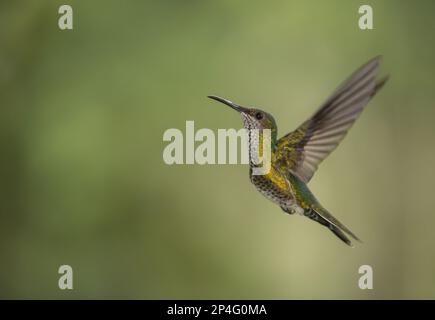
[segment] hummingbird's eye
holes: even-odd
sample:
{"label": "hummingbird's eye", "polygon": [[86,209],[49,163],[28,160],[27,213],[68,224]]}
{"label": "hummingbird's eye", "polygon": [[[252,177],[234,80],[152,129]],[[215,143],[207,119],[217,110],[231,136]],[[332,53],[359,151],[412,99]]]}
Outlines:
{"label": "hummingbird's eye", "polygon": [[263,113],[261,112],[257,112],[255,115],[256,119],[259,120],[263,119]]}

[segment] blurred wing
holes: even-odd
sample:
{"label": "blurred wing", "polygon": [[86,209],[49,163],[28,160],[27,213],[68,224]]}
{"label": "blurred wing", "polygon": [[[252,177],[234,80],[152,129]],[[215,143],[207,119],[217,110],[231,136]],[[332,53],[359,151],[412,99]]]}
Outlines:
{"label": "blurred wing", "polygon": [[319,165],[338,145],[360,114],[369,101],[384,84],[388,78],[385,78],[377,83],[376,77],[379,67],[380,57],[375,57],[359,69],[346,80],[322,106],[315,112],[313,116],[306,121],[294,131],[286,135],[278,140],[276,154],[275,163],[283,170],[289,171],[296,175],[306,183],[310,180]]}

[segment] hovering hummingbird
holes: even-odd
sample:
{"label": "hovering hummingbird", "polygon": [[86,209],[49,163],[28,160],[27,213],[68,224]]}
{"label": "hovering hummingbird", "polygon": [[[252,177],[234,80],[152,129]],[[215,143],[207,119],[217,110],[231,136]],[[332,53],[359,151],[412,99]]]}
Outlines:
{"label": "hovering hummingbird", "polygon": [[[382,87],[389,78],[385,77],[380,80],[376,79],[381,58],[375,57],[357,70],[343,83],[336,90],[314,114],[294,131],[289,133],[277,140],[277,125],[272,115],[260,109],[243,107],[226,99],[216,96],[207,96],[229,106],[241,114],[244,126],[248,131],[248,143],[250,163],[250,179],[260,193],[281,207],[284,212],[291,214],[298,213],[315,221],[326,227],[348,245],[353,246],[348,236],[358,241],[362,241],[344,225],[330,214],[319,202],[309,189],[307,185],[320,164],[338,145],[370,100]],[[259,143],[259,132],[263,129],[270,129],[271,135],[271,167],[268,174],[255,176],[252,172],[257,163],[252,153],[253,149],[253,143]]]}

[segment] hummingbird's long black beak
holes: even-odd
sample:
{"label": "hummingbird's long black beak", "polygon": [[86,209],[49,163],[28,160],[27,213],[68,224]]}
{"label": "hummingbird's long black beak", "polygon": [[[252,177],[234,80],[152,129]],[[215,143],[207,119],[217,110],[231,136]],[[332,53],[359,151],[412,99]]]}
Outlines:
{"label": "hummingbird's long black beak", "polygon": [[247,110],[247,109],[228,100],[217,96],[211,96],[213,95],[207,97],[214,100],[215,100],[224,104],[230,107],[239,112],[246,112]]}

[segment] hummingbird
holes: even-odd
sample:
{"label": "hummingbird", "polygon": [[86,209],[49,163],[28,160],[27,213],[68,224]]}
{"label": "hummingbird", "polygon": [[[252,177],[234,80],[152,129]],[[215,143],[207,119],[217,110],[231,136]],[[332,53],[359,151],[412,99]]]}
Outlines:
{"label": "hummingbird", "polygon": [[[272,115],[258,108],[241,106],[229,100],[213,95],[208,97],[226,105],[240,113],[244,127],[248,133],[248,139],[250,174],[250,180],[257,190],[268,199],[280,206],[283,211],[289,214],[299,214],[312,220],[327,228],[346,244],[353,247],[353,243],[349,238],[361,242],[357,236],[323,207],[310,190],[307,185],[320,164],[339,144],[369,102],[388,80],[388,76],[377,79],[381,56],[376,56],[358,69],[338,87],[335,91],[317,110],[314,114],[293,131],[277,139],[277,125]],[[253,175],[253,168],[259,164],[253,158],[253,150],[258,150],[252,145],[260,140],[260,132],[264,129],[270,129],[271,164],[269,172],[263,175]]]}

